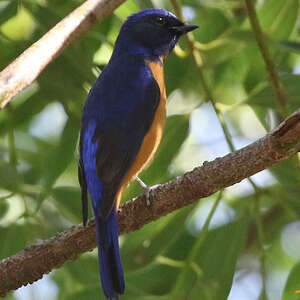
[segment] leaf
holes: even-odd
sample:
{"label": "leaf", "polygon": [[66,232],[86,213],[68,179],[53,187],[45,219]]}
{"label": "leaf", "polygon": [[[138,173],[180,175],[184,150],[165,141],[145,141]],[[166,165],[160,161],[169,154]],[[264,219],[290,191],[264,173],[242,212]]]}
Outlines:
{"label": "leaf", "polygon": [[101,299],[106,300],[102,291],[100,279],[99,275],[98,262],[98,256],[96,255],[96,251],[94,251],[95,255],[88,254],[84,254],[78,259],[74,261],[65,263],[63,268],[61,268],[54,272],[51,278],[56,282],[60,289],[58,300],[73,299],[84,299],[82,300],[91,299]]}
{"label": "leaf", "polygon": [[75,159],[75,152],[79,130],[79,124],[73,120],[69,119],[65,126],[58,145],[51,148],[49,154],[45,157],[44,166],[46,174],[46,181],[45,183],[46,187],[51,187],[54,183],[58,177],[66,168],[73,159]]}
{"label": "leaf", "polygon": [[196,242],[192,251],[196,253],[195,257],[191,262],[189,258],[186,262],[186,268],[182,271],[175,284],[172,293],[172,299],[178,299],[188,297],[188,299],[226,299],[229,294],[235,269],[236,262],[245,241],[245,233],[246,227],[244,223],[234,222],[216,229],[210,230],[205,240],[200,244]]}
{"label": "leaf", "polygon": [[204,6],[201,5],[195,8],[195,17],[192,23],[199,24],[199,28],[194,32],[196,39],[202,43],[207,43],[212,41],[216,39],[228,28],[230,24],[228,20],[225,16],[222,10]]}
{"label": "leaf", "polygon": [[264,2],[264,4],[258,12],[259,21],[261,26],[263,30],[271,34],[274,38],[279,40],[281,39],[285,39],[289,37],[296,23],[299,6],[299,0],[269,0]]}
{"label": "leaf", "polygon": [[27,229],[25,225],[11,225],[7,227],[0,227],[0,238],[1,242],[0,253],[0,259],[2,259],[14,254],[21,250],[25,248],[27,239]]}
{"label": "leaf", "polygon": [[13,191],[17,191],[21,179],[19,177],[15,167],[12,165],[8,163],[6,163],[2,161],[1,163],[0,161],[0,186],[5,189],[8,190]]}
{"label": "leaf", "polygon": [[136,1],[131,0],[124,2],[124,5],[122,5],[115,10],[114,13],[115,14],[120,18],[123,20],[127,20],[126,19],[129,15],[133,13],[137,13],[139,10],[139,8],[136,2]]}
{"label": "leaf", "polygon": [[4,7],[2,4],[0,7],[0,26],[4,23],[9,19],[17,14],[17,10],[18,2],[15,0],[12,0],[8,1],[4,1]]}
{"label": "leaf", "polygon": [[197,74],[197,69],[191,57],[181,58],[174,54],[170,54],[165,64],[165,78],[168,95],[173,91],[179,88],[185,92],[190,91],[192,86],[195,88],[202,90],[200,85],[195,86],[195,74]]}
{"label": "leaf", "polygon": [[[140,292],[139,298],[143,294],[150,294],[154,297],[160,296],[164,296],[168,299],[211,299],[226,299],[229,293],[235,268],[235,263],[244,243],[246,226],[237,222],[228,224],[224,226],[210,231],[205,242],[198,247],[197,239],[189,234],[185,228],[178,230],[178,225],[183,221],[178,218],[185,215],[178,212],[171,220],[163,230],[166,233],[162,235],[158,234],[154,238],[162,244],[157,252],[161,254],[151,263],[134,271],[129,271],[125,269],[127,287],[131,290]],[[190,264],[188,260],[189,253],[195,249],[197,254],[194,261]],[[150,235],[149,251],[154,246]],[[134,257],[141,259],[140,255],[134,251]],[[189,267],[192,265],[200,267]],[[197,273],[197,269],[202,271]],[[186,210],[186,213],[191,211]]]}
{"label": "leaf", "polygon": [[81,193],[79,188],[71,187],[59,187],[52,189],[51,194],[55,200],[56,204],[57,207],[61,214],[75,223],[81,222],[82,218],[81,213],[81,200],[80,202]]}
{"label": "leaf", "polygon": [[296,51],[294,52],[300,53],[300,43],[296,42],[282,41],[278,43],[278,45],[284,47],[289,50]]}
{"label": "leaf", "polygon": [[259,120],[260,122],[266,130],[268,133],[271,129],[270,124],[268,120],[268,108],[260,106],[252,105],[252,108],[255,114]]}
{"label": "leaf", "polygon": [[5,216],[9,208],[8,203],[2,199],[0,197],[0,220]]}
{"label": "leaf", "polygon": [[15,298],[13,293],[9,293],[9,294],[5,296],[5,300],[16,300],[16,298]]}
{"label": "leaf", "polygon": [[298,262],[292,269],[289,274],[287,281],[284,288],[282,300],[299,300],[300,298],[300,284],[299,280],[300,276],[300,263]]}
{"label": "leaf", "polygon": [[[19,96],[20,101],[26,100],[26,101],[19,103],[14,104],[14,102],[12,103],[13,109],[11,113],[6,110],[1,111],[4,112],[0,116],[0,134],[4,134],[6,132],[10,129],[15,128],[20,128],[21,126],[28,125],[34,115],[42,111],[46,106],[50,100],[49,96],[48,96],[41,92],[34,93],[32,96],[29,92],[29,98],[27,98],[28,95],[25,89]],[[30,87],[29,90],[32,91]],[[24,94],[24,99],[23,97]]]}
{"label": "leaf", "polygon": [[[124,237],[124,241],[121,248],[121,254],[124,267],[127,270],[134,270],[145,266],[158,256],[165,253],[167,250],[170,255],[171,251],[170,248],[173,248],[174,241],[177,241],[179,237],[186,235],[189,237],[193,238],[187,230],[185,223],[188,216],[194,208],[196,206],[192,205],[191,206],[184,208],[154,222],[148,224],[138,231],[129,234]],[[177,257],[173,254],[174,259],[180,259]],[[190,250],[187,247],[183,249]],[[180,230],[178,230],[178,226],[180,226]]]}
{"label": "leaf", "polygon": [[154,262],[149,265],[145,267],[138,270],[127,273],[126,280],[127,284],[134,290],[139,290],[140,296],[149,294],[155,296],[161,296],[165,294],[168,294],[171,286],[175,281],[178,274],[180,270],[165,264],[161,264]]}
{"label": "leaf", "polygon": [[300,216],[300,205],[299,201],[298,196],[300,192],[300,181],[299,168],[298,166],[299,162],[296,156],[281,162],[271,167],[270,170],[272,174],[279,182],[284,190],[284,192],[279,192],[279,197],[283,198],[290,205],[293,210],[293,212]]}
{"label": "leaf", "polygon": [[101,300],[105,300],[107,299],[104,295],[102,291],[100,285],[100,281],[99,283],[99,287],[89,287],[81,290],[81,291],[73,293],[72,292],[63,298],[59,298],[65,300],[75,300],[73,299],[80,300],[94,300],[96,299]]}
{"label": "leaf", "polygon": [[[81,259],[74,262],[70,262],[65,265],[66,269],[73,278],[84,286],[89,285],[95,285],[100,288],[100,281],[98,265],[98,256],[96,255],[88,255],[87,254],[79,258]],[[95,254],[98,252],[96,251],[95,250]]]}
{"label": "leaf", "polygon": [[227,104],[233,104],[246,96],[245,90],[243,84],[246,76],[249,69],[249,65],[248,58],[243,51],[234,57],[230,58],[223,62],[217,65],[214,70],[215,74],[214,79],[214,94],[217,99],[221,99],[218,101]]}
{"label": "leaf", "polygon": [[[280,110],[281,108],[276,97],[273,84],[270,82],[264,82],[256,89],[250,95],[246,102],[250,105],[257,105],[262,106],[267,108],[270,107],[275,109]],[[288,105],[291,111],[297,110],[300,106],[300,75],[289,74],[280,76],[280,81],[282,85],[285,94],[287,98]]]}
{"label": "leaf", "polygon": [[279,182],[288,188],[292,188],[296,186],[300,186],[300,176],[299,172],[298,159],[297,157],[294,157],[287,160],[281,162],[271,167],[270,169],[272,173]]}

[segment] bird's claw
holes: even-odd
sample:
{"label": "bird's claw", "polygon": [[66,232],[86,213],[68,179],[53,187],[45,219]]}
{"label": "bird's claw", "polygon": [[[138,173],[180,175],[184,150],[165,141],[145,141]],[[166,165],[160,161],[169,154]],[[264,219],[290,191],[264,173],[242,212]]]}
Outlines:
{"label": "bird's claw", "polygon": [[146,199],[146,202],[147,206],[150,206],[150,194],[151,190],[152,190],[158,186],[158,185],[149,186],[144,183],[139,177],[136,177],[137,182],[139,183],[144,190],[145,195]]}

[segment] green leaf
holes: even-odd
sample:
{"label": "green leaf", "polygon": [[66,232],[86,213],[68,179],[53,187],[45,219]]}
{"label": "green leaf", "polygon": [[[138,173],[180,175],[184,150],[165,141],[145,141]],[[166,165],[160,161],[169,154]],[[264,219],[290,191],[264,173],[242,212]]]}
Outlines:
{"label": "green leaf", "polygon": [[[42,111],[50,101],[49,95],[46,95],[40,91],[33,94],[34,95],[27,94],[26,90],[19,95],[21,102],[16,104],[12,103],[13,108],[12,112],[8,112],[7,110],[3,110],[0,116],[0,134],[6,133],[9,129],[16,128],[20,128],[21,126],[28,125],[32,119],[34,115]],[[33,91],[30,87],[28,91]],[[27,96],[31,96],[28,99]]]}
{"label": "green leaf", "polygon": [[[270,82],[264,82],[256,89],[252,92],[246,102],[250,105],[257,105],[262,106],[268,108],[274,108],[280,110],[281,108],[279,104],[275,93],[273,84]],[[287,98],[288,105],[291,111],[297,110],[300,106],[300,75],[287,74],[289,75],[284,75],[280,76],[280,81],[282,85],[285,94]]]}
{"label": "green leaf", "polygon": [[87,299],[101,299],[105,299],[102,291],[101,286],[98,267],[98,259],[97,255],[92,255],[89,253],[86,254],[83,254],[80,258],[74,261],[69,261],[65,263],[63,267],[55,271],[52,275],[52,279],[56,282],[59,287],[59,295],[58,300],[73,299],[83,299],[82,296],[85,291]]}
{"label": "green leaf", "polygon": [[260,122],[266,130],[268,133],[271,129],[270,124],[268,121],[268,109],[269,108],[260,106],[253,105],[251,106],[255,114],[259,120]]}
{"label": "green leaf", "polygon": [[0,26],[4,23],[9,19],[17,14],[17,12],[18,2],[15,0],[11,0],[9,1],[2,1],[5,3],[0,3],[4,5],[1,5],[0,8]]}
{"label": "green leaf", "polygon": [[300,43],[296,42],[282,41],[278,43],[279,46],[284,47],[289,50],[296,51],[294,52],[300,53]]}
{"label": "green leaf", "polygon": [[[185,258],[186,252],[190,249],[187,247],[177,249],[177,246],[174,246],[174,242],[179,240],[181,236],[181,241],[184,240],[193,239],[193,237],[189,234],[185,225],[185,222],[188,216],[194,208],[194,204],[178,211],[176,211],[167,216],[160,219],[145,226],[138,231],[129,234],[124,237],[124,242],[122,242],[121,250],[121,254],[124,267],[127,270],[137,269],[147,265],[154,259],[160,255],[165,255],[166,251],[173,259],[180,259]],[[178,255],[178,250],[182,254]],[[183,236],[187,236],[188,238],[183,238]],[[178,228],[180,225],[180,231]]]}
{"label": "green leaf", "polygon": [[8,190],[13,191],[17,191],[20,181],[16,168],[12,165],[8,163],[6,163],[2,161],[1,163],[0,161],[0,186],[5,189]]}
{"label": "green leaf", "polygon": [[[74,262],[68,262],[65,266],[66,269],[69,273],[76,281],[80,283],[84,286],[89,285],[95,285],[100,287],[100,281],[98,263],[98,256],[94,255],[86,254],[81,257],[80,260],[78,260]],[[95,255],[97,252],[95,249]]]}
{"label": "green leaf", "polygon": [[80,300],[96,300],[94,299],[101,300],[105,300],[107,299],[104,295],[102,290],[100,286],[100,281],[99,283],[99,287],[91,287],[85,288],[78,292],[72,293],[69,294],[64,297],[66,298],[61,298],[59,299],[68,300],[75,300],[73,299]]}
{"label": "green leaf", "polygon": [[194,91],[194,88],[201,89],[200,85],[195,86],[195,74],[197,74],[197,69],[191,57],[181,58],[174,54],[171,54],[166,61],[164,69],[165,73],[165,78],[168,95],[173,91],[179,88],[186,92],[190,91],[192,86]]}
{"label": "green leaf", "polygon": [[9,207],[7,202],[0,198],[0,220],[5,216],[7,212]]}
{"label": "green leaf", "polygon": [[294,157],[287,160],[281,162],[271,167],[270,169],[272,173],[279,182],[288,188],[292,188],[296,186],[300,186],[300,179],[299,168],[298,164],[299,162],[297,157]]}
{"label": "green leaf", "polygon": [[172,298],[177,299],[184,298],[204,300],[209,299],[226,299],[229,294],[235,269],[236,262],[245,241],[245,233],[246,227],[244,223],[234,222],[216,229],[210,230],[205,240],[200,244],[195,242],[192,252],[196,253],[195,258],[186,260],[186,266],[178,278],[172,292]]}
{"label": "green leaf", "polygon": [[272,174],[279,182],[284,190],[284,192],[278,192],[281,198],[283,198],[291,207],[294,213],[300,216],[300,204],[298,198],[300,191],[300,184],[299,165],[298,167],[299,162],[296,156],[281,162],[271,167],[270,170]]}
{"label": "green leaf", "polygon": [[52,189],[51,194],[55,200],[56,205],[61,214],[75,223],[81,222],[82,218],[81,213],[81,203],[80,199],[81,197],[81,193],[79,188],[71,187],[60,187]]}
{"label": "green leaf", "polygon": [[133,289],[131,290],[139,290],[140,295],[145,295],[149,294],[157,296],[162,295],[169,293],[170,288],[175,281],[177,276],[180,269],[164,264],[156,263],[158,262],[154,262],[149,265],[145,267],[138,270],[127,273],[126,278],[127,285]]}
{"label": "green leaf", "polygon": [[0,259],[2,259],[12,255],[25,248],[27,239],[27,226],[23,225],[11,225],[7,227],[0,227],[0,238],[1,242],[0,253]]}
{"label": "green leaf", "polygon": [[284,288],[282,300],[299,300],[300,298],[300,284],[299,280],[300,276],[300,263],[298,262],[292,269],[289,274],[287,281]]}
{"label": "green leaf", "polygon": [[207,43],[212,41],[216,39],[228,28],[230,24],[228,20],[225,16],[223,11],[218,9],[213,8],[204,6],[200,6],[195,9],[195,13],[196,17],[193,19],[193,23],[199,24],[199,28],[194,32],[196,39],[202,43]]}
{"label": "green leaf", "polygon": [[296,23],[298,13],[299,5],[299,0],[269,0],[264,2],[264,4],[258,13],[259,20],[263,30],[271,34],[274,38],[279,40],[284,39],[289,37]]}
{"label": "green leaf", "polygon": [[64,171],[71,161],[75,159],[75,152],[79,130],[79,124],[73,120],[69,119],[65,126],[58,145],[53,147],[52,148],[47,156],[44,161],[44,166],[46,174],[46,184],[45,182],[46,187],[51,187],[62,172]]}
{"label": "green leaf", "polygon": [[5,296],[5,300],[16,300],[16,298],[15,298],[13,293],[9,293],[9,294]]}

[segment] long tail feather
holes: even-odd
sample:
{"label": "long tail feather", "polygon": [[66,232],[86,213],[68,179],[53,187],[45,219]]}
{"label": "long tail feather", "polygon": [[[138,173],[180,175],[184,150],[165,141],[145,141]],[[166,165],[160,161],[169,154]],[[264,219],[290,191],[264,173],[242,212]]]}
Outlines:
{"label": "long tail feather", "polygon": [[98,251],[100,274],[102,286],[105,296],[109,299],[118,299],[119,294],[123,294],[125,289],[125,285],[124,278],[120,256],[119,252],[118,233],[118,226],[116,210],[114,208],[106,221],[101,220],[100,218],[96,218],[96,229],[97,237]]}

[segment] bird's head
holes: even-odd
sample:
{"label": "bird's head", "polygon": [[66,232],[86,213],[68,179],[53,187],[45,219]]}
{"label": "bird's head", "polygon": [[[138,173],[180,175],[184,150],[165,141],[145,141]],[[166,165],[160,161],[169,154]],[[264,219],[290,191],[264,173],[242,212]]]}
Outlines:
{"label": "bird's head", "polygon": [[185,24],[170,12],[160,9],[148,9],[132,15],[124,22],[117,40],[115,48],[118,52],[126,52],[137,55],[143,55],[146,57],[152,58],[168,55],[172,50],[180,37],[184,34],[197,28],[199,26]]}

